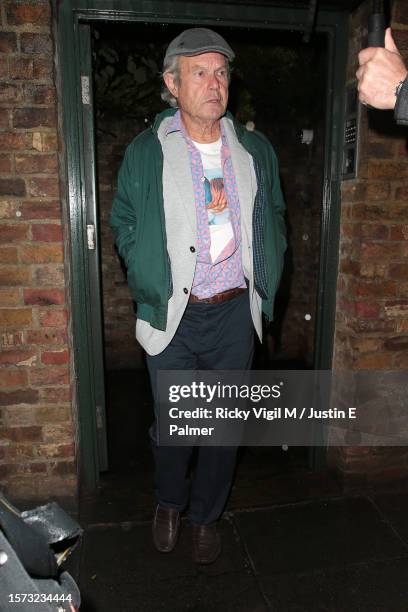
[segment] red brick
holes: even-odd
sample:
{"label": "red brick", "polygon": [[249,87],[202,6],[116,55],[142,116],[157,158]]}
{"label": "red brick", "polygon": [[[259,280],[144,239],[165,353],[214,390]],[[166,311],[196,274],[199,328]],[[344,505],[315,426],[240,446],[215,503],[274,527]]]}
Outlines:
{"label": "red brick", "polygon": [[384,307],[386,315],[390,317],[406,317],[408,314],[408,300],[397,300],[395,301],[390,301],[386,302]]}
{"label": "red brick", "polygon": [[6,15],[7,23],[11,25],[21,25],[30,24],[36,26],[49,25],[50,21],[50,8],[49,3],[36,2],[35,4],[29,4],[25,3],[21,4],[16,2],[8,2],[6,5]]}
{"label": "red brick", "polygon": [[389,265],[388,263],[374,262],[368,262],[366,261],[361,264],[360,271],[361,277],[368,278],[384,278],[388,277],[388,269]]}
{"label": "red brick", "polygon": [[17,85],[13,84],[4,83],[0,83],[0,102],[7,103],[13,102],[15,103],[21,101],[22,95],[21,87]]}
{"label": "red brick", "polygon": [[408,318],[404,320],[397,321],[396,330],[399,333],[408,333]]}
{"label": "red brick", "polygon": [[392,368],[392,355],[388,353],[377,353],[370,355],[366,355],[355,358],[355,369],[370,369],[379,370],[383,369]]}
{"label": "red brick", "polygon": [[359,353],[371,353],[379,351],[382,347],[383,343],[382,339],[378,338],[364,338],[358,337],[360,338],[351,338],[351,345],[354,351],[356,351]]}
{"label": "red brick", "polygon": [[390,266],[389,270],[389,274],[390,278],[404,279],[408,278],[408,263],[401,263],[399,264],[394,264]]}
{"label": "red brick", "polygon": [[27,103],[36,104],[53,104],[56,100],[56,96],[55,87],[48,85],[39,85],[30,83],[23,86],[23,94],[24,98]]}
{"label": "red brick", "polygon": [[27,267],[11,266],[0,266],[0,285],[9,286],[17,286],[29,284],[31,280],[31,271]]}
{"label": "red brick", "polygon": [[48,286],[52,287],[63,286],[65,281],[64,270],[62,265],[52,264],[47,265],[40,265],[35,267],[34,272],[33,279],[35,283],[40,286]]}
{"label": "red brick", "polygon": [[72,396],[71,389],[67,386],[61,386],[57,387],[44,387],[40,389],[40,394],[41,402],[54,404],[64,402],[66,403],[70,402]]}
{"label": "red brick", "polygon": [[66,329],[62,328],[42,328],[44,329],[32,330],[27,331],[27,343],[30,344],[40,345],[59,344],[66,344],[67,340],[67,334]]}
{"label": "red brick", "polygon": [[2,224],[0,227],[0,242],[4,244],[5,243],[10,243],[18,241],[23,241],[27,240],[28,236],[28,230],[29,226],[25,224]]}
{"label": "red brick", "polygon": [[356,220],[367,221],[374,221],[378,220],[382,221],[384,217],[384,208],[379,204],[367,204],[356,204],[352,209],[352,218]]}
{"label": "red brick", "polygon": [[397,336],[395,337],[387,338],[385,341],[384,345],[386,349],[396,351],[406,351],[408,348],[408,336]]}
{"label": "red brick", "polygon": [[13,199],[0,199],[0,219],[9,219],[15,221],[16,217],[20,217],[17,213],[20,205],[20,201],[16,200],[12,198]]}
{"label": "red brick", "polygon": [[[7,332],[1,334],[0,339],[0,346],[4,348],[10,348],[24,344],[23,343],[23,331],[17,331],[19,332],[7,330]],[[1,364],[1,358],[0,361]]]}
{"label": "red brick", "polygon": [[[21,427],[26,426],[30,426],[34,424],[34,413],[32,405],[24,404],[19,404],[21,405],[8,406],[2,407],[4,425],[8,427],[13,427],[17,426]],[[28,376],[27,371],[21,369],[15,372],[19,373],[24,373]]]}
{"label": "red brick", "polygon": [[27,442],[37,442],[42,440],[42,426],[33,425],[35,426],[21,427],[13,427],[5,428],[2,432],[4,438],[8,439],[14,442],[24,443]]}
{"label": "red brick", "polygon": [[0,262],[4,264],[7,263],[18,263],[18,251],[17,247],[12,246],[8,246],[6,247],[0,247]]}
{"label": "red brick", "polygon": [[72,443],[68,444],[42,444],[38,446],[36,450],[36,454],[38,457],[51,458],[55,458],[59,457],[64,458],[75,457],[75,445]]}
{"label": "red brick", "polygon": [[54,198],[59,196],[59,182],[57,178],[42,178],[39,177],[29,180],[28,187],[29,194],[33,197],[47,197]]}
{"label": "red brick", "polygon": [[0,369],[0,387],[5,388],[27,386],[28,377],[27,370],[14,370]]}
{"label": "red brick", "polygon": [[398,258],[401,254],[401,247],[399,243],[393,242],[387,243],[363,243],[361,250],[362,256],[372,259],[387,259]]}
{"label": "red brick", "polygon": [[351,280],[349,287],[350,294],[358,297],[375,297],[379,298],[386,297],[391,297],[396,295],[397,285],[395,281],[379,281],[375,280],[371,281],[366,281],[362,279],[360,280]]}
{"label": "red brick", "polygon": [[362,201],[366,199],[366,185],[363,183],[355,183],[351,181],[347,181],[342,183],[341,188],[341,196],[342,202],[353,202]]}
{"label": "red brick", "polygon": [[34,454],[34,445],[30,444],[25,444],[15,443],[7,448],[6,456],[9,461],[19,461],[33,459],[35,455]]}
{"label": "red brick", "polygon": [[[0,391],[0,405],[5,406],[11,405],[26,404],[36,404],[38,401],[38,390],[36,389],[24,388],[26,389],[22,389],[10,391]],[[2,433],[3,436],[3,430]]]}
{"label": "red brick", "polygon": [[[44,424],[54,423],[65,422],[69,420],[70,414],[70,410],[68,406],[46,406],[35,406],[35,421],[39,424]],[[43,391],[43,389],[39,392]]]}
{"label": "red brick", "polygon": [[406,225],[392,225],[390,229],[390,238],[391,240],[402,241],[408,241],[408,225],[404,224]]}
{"label": "red brick", "polygon": [[0,53],[14,53],[17,49],[17,37],[15,32],[0,32]]}
{"label": "red brick", "polygon": [[71,461],[60,461],[58,462],[54,462],[50,464],[51,474],[60,476],[75,475],[77,472],[75,462]]}
{"label": "red brick", "polygon": [[379,240],[387,240],[389,233],[389,229],[387,225],[381,224],[369,223],[371,224],[365,224],[361,225],[361,234],[362,238],[368,239]]}
{"label": "red brick", "polygon": [[382,161],[378,162],[369,160],[368,165],[368,177],[376,179],[377,178],[393,178],[399,180],[408,177],[408,164],[401,162],[396,162]]}
{"label": "red brick", "polygon": [[395,333],[395,322],[387,320],[379,319],[356,319],[351,322],[351,329],[357,333],[369,333],[373,332],[380,333]]}
{"label": "red brick", "polygon": [[0,78],[8,78],[9,74],[9,66],[8,57],[0,57]]}
{"label": "red brick", "polygon": [[364,318],[378,318],[380,311],[380,305],[377,303],[359,301],[355,301],[355,306],[356,316]]}
{"label": "red brick", "polygon": [[37,353],[36,349],[10,349],[1,351],[0,356],[0,366],[30,366],[35,364],[37,357]]}
{"label": "red brick", "polygon": [[372,159],[393,159],[395,152],[395,142],[391,141],[386,141],[382,142],[370,142],[367,147],[367,152],[368,156]]}
{"label": "red brick", "polygon": [[25,184],[23,180],[18,178],[0,178],[0,196],[17,196],[21,197],[26,195],[26,189]]}
{"label": "red brick", "polygon": [[[11,111],[4,108],[0,114],[0,129],[4,130],[9,129],[10,125],[10,119]],[[0,74],[1,72],[1,57],[0,59]],[[1,73],[0,76],[1,78]]]}
{"label": "red brick", "polygon": [[34,241],[49,242],[62,242],[62,230],[60,224],[37,224],[32,226],[32,238]]}
{"label": "red brick", "polygon": [[28,134],[9,132],[0,132],[0,148],[2,151],[9,150],[21,150],[31,148],[32,141],[32,137]]}
{"label": "red brick", "polygon": [[22,32],[20,37],[21,49],[22,53],[51,55],[53,51],[52,40],[50,36],[45,34],[29,33]]}
{"label": "red brick", "polygon": [[32,475],[39,474],[46,474],[48,471],[48,463],[42,462],[26,462],[22,464],[15,464],[15,469],[14,473],[20,475],[24,475],[28,474]]}
{"label": "red brick", "polygon": [[395,199],[398,200],[402,200],[407,201],[408,199],[408,187],[404,186],[401,186],[396,189],[395,195]]}
{"label": "red brick", "polygon": [[57,171],[58,165],[56,155],[23,154],[25,155],[15,155],[16,172],[20,174],[54,173]]}
{"label": "red brick", "polygon": [[2,307],[9,306],[18,306],[21,302],[20,290],[16,287],[0,287],[0,303]]}
{"label": "red brick", "polygon": [[69,354],[67,349],[60,349],[62,350],[48,351],[43,351],[41,355],[41,360],[43,364],[50,365],[59,365],[68,363]]}
{"label": "red brick", "polygon": [[10,77],[13,79],[17,79],[28,80],[33,78],[33,58],[15,57],[10,59]]}
{"label": "red brick", "polygon": [[14,110],[13,117],[13,126],[16,128],[25,128],[32,129],[38,127],[56,127],[56,114],[54,108],[19,108]]}
{"label": "red brick", "polygon": [[54,245],[29,245],[21,247],[21,260],[25,263],[62,263],[63,259],[63,253],[62,246],[53,244]]}
{"label": "red brick", "polygon": [[59,201],[53,201],[51,202],[23,202],[20,208],[21,216],[22,219],[61,219],[61,206]]}
{"label": "red brick", "polygon": [[61,305],[65,303],[65,298],[64,291],[59,289],[39,289],[36,288],[32,289],[24,289],[24,303],[27,304],[44,306],[55,305]]}
{"label": "red brick", "polygon": [[372,182],[368,183],[367,187],[366,200],[369,201],[387,200],[390,195],[390,184],[382,181],[380,182]]}
{"label": "red brick", "polygon": [[47,327],[58,327],[65,326],[67,322],[68,316],[66,310],[58,309],[52,309],[48,310],[39,310],[39,317],[40,325]]}
{"label": "red brick", "polygon": [[32,139],[32,145],[35,150],[45,153],[46,152],[57,151],[58,145],[58,141],[56,132],[33,132]]}
{"label": "red brick", "polygon": [[11,172],[12,168],[12,163],[11,156],[8,154],[1,154],[0,157],[0,173],[4,173],[6,174]]}
{"label": "red brick", "polygon": [[0,481],[4,481],[10,477],[11,469],[12,466],[5,464],[1,464],[0,467]]}
{"label": "red brick", "polygon": [[48,366],[43,368],[33,369],[30,372],[30,378],[31,384],[36,386],[59,385],[63,385],[69,383],[69,370],[64,367],[55,367],[53,368]]}
{"label": "red brick", "polygon": [[33,71],[33,75],[34,79],[38,79],[41,80],[46,79],[50,79],[53,75],[53,65],[52,56],[48,57],[40,58],[34,58]]}
{"label": "red brick", "polygon": [[395,355],[394,359],[393,368],[396,369],[396,368],[401,369],[407,370],[408,368],[408,354],[405,350],[403,353]]}
{"label": "red brick", "polygon": [[7,308],[0,308],[0,327],[18,327],[30,325],[32,322],[32,312],[30,308],[17,308],[13,309]]}

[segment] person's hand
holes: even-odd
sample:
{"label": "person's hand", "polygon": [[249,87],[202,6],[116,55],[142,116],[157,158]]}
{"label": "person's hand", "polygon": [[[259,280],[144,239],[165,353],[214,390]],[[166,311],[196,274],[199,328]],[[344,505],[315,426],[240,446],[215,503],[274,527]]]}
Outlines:
{"label": "person's hand", "polygon": [[360,51],[358,58],[360,67],[357,71],[356,75],[358,82],[359,99],[363,104],[367,104],[379,109],[393,109],[396,101],[395,89],[399,82],[405,80],[408,72],[403,60],[395,44],[391,33],[391,29],[387,28],[385,35],[385,48],[377,47],[369,47]]}

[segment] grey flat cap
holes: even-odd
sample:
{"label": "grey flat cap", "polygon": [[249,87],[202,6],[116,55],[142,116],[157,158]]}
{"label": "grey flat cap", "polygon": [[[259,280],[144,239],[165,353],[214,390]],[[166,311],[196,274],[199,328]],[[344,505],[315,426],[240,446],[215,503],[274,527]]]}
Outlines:
{"label": "grey flat cap", "polygon": [[184,31],[175,38],[169,45],[166,51],[164,62],[175,56],[183,55],[186,56],[193,56],[208,52],[217,52],[225,55],[230,62],[234,59],[235,55],[233,51],[226,41],[217,33],[212,30],[205,28],[192,28]]}

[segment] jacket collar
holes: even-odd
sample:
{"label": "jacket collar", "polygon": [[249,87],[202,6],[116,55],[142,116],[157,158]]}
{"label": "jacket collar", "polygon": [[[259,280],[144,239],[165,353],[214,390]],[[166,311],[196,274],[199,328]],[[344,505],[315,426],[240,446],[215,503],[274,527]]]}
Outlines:
{"label": "jacket collar", "polygon": [[[156,115],[152,128],[153,132],[157,135],[158,128],[161,123],[165,118],[172,117],[178,112],[178,108],[169,108]],[[224,116],[229,119],[233,122],[234,128],[238,139],[241,143],[242,138],[246,131],[243,125],[237,121],[228,110]]]}

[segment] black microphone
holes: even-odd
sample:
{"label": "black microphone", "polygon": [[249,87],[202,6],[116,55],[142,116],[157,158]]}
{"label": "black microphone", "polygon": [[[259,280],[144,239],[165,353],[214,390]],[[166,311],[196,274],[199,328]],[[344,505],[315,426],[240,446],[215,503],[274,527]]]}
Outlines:
{"label": "black microphone", "polygon": [[368,26],[368,47],[385,47],[385,19],[384,8],[382,0],[373,0],[372,11],[369,17]]}

